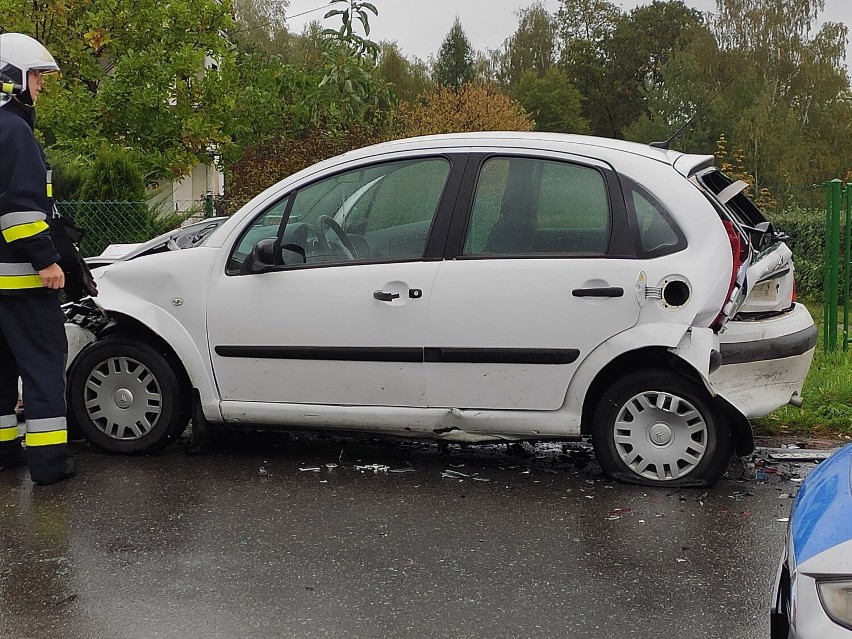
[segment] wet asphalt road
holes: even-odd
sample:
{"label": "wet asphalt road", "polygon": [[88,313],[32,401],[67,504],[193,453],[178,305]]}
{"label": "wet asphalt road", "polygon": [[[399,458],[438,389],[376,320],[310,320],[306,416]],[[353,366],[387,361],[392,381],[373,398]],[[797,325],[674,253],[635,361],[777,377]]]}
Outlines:
{"label": "wet asphalt road", "polygon": [[379,638],[724,637],[730,639],[768,637],[768,602],[786,524],[776,520],[787,517],[797,485],[778,472],[764,481],[736,481],[742,469],[734,467],[713,489],[673,491],[624,486],[604,480],[584,450],[539,444],[533,456],[501,446],[439,449],[438,445],[365,442],[355,440],[245,436],[224,443],[217,452],[189,456],[177,445],[154,457],[129,458],[98,454],[83,444],[73,444],[81,474],[53,487],[33,487],[24,469],[0,473],[0,635],[3,639],[196,637]]}

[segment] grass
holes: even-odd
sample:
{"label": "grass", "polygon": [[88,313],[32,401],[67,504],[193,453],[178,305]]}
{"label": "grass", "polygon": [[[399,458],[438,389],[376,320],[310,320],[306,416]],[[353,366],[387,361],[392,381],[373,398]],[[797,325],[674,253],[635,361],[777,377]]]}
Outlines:
{"label": "grass", "polygon": [[[787,435],[805,438],[827,438],[849,440],[852,436],[852,351],[829,353],[823,352],[823,306],[819,303],[805,302],[819,329],[819,339],[813,363],[806,379],[802,395],[805,403],[799,409],[788,405],[755,422],[755,431],[759,434],[776,436]],[[842,323],[842,308],[838,316]]]}

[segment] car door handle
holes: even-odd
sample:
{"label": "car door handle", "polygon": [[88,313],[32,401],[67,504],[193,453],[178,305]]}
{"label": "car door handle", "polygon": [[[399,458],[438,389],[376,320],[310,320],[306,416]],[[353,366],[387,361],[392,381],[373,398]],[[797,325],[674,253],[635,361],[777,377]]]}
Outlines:
{"label": "car door handle", "polygon": [[619,287],[596,287],[594,288],[586,288],[574,289],[572,293],[574,297],[621,297],[625,294],[623,288]]}
{"label": "car door handle", "polygon": [[390,293],[378,290],[373,293],[374,299],[381,301],[389,302],[400,297],[400,295],[396,293]]}

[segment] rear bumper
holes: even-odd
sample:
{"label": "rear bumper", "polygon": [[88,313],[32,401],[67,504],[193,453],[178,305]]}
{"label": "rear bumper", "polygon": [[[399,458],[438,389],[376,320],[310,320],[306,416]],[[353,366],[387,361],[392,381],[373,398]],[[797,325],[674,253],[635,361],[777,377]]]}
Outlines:
{"label": "rear bumper", "polygon": [[817,328],[804,305],[796,304],[791,312],[772,318],[750,321],[729,321],[719,339],[722,365],[708,378],[713,388],[749,419],[761,417],[788,403],[793,395],[800,395],[812,361],[817,341]]}

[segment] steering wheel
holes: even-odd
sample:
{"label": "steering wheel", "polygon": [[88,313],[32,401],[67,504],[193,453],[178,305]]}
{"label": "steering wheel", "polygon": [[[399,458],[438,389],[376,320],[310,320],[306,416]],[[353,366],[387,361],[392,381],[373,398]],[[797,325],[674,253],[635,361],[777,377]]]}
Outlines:
{"label": "steering wheel", "polygon": [[[333,250],[337,253],[342,255],[349,259],[356,259],[357,252],[351,240],[339,224],[331,217],[327,215],[322,215],[318,217],[315,227],[318,241],[322,248]],[[326,230],[332,230],[337,240],[330,243],[326,235]]]}

